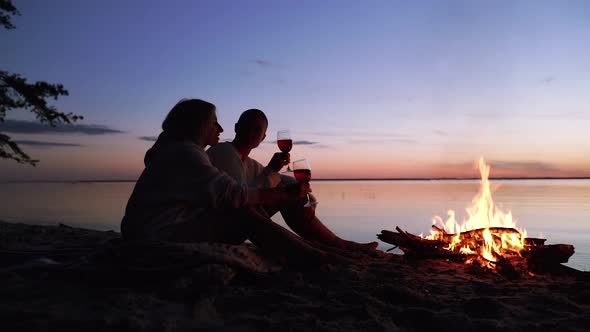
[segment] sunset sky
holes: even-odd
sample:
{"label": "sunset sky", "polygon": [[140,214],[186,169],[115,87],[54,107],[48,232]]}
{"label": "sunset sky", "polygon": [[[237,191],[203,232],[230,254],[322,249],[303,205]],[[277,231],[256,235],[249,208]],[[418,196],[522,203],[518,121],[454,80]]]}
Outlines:
{"label": "sunset sky", "polygon": [[474,163],[482,155],[492,166],[492,176],[590,176],[590,1],[121,1],[14,1],[22,16],[13,18],[16,30],[1,30],[0,68],[37,80],[64,84],[70,94],[54,103],[62,111],[80,114],[86,118],[76,126],[64,126],[52,129],[34,124],[28,112],[11,111],[0,130],[20,142],[27,153],[41,161],[36,168],[0,159],[0,181],[29,180],[136,179],[142,170],[144,152],[150,147],[168,110],[181,98],[195,97],[217,104],[219,121],[225,130],[221,139],[233,138],[233,125],[241,112],[249,108],[260,108],[267,114],[270,124],[265,142],[252,155],[265,164],[277,148],[275,143],[277,129],[290,129],[295,142],[291,159],[309,158],[315,178],[477,177]]}

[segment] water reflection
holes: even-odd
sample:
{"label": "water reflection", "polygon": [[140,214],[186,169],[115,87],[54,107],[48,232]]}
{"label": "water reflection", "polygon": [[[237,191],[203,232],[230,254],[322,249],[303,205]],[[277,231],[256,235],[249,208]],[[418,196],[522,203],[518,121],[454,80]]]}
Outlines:
{"label": "water reflection", "polygon": [[[397,226],[415,234],[428,234],[433,216],[438,215],[446,219],[449,208],[455,210],[459,221],[466,216],[465,209],[479,190],[479,180],[460,181],[336,181],[332,182],[312,181],[313,192],[320,202],[317,208],[317,213],[321,220],[342,237],[364,242],[375,241],[377,233],[384,229],[391,230]],[[577,248],[568,265],[590,271],[590,224],[587,219],[590,214],[590,180],[492,181],[493,196],[495,204],[504,211],[510,210],[519,227],[526,228],[530,237],[543,237],[548,239],[548,243],[571,243]],[[0,219],[15,222],[55,224],[59,222],[105,230],[110,229],[117,230],[128,198],[133,188],[134,183],[24,183],[24,184],[0,184]],[[381,249],[389,249],[389,245],[381,243]],[[284,224],[279,216],[274,216],[277,222]]]}

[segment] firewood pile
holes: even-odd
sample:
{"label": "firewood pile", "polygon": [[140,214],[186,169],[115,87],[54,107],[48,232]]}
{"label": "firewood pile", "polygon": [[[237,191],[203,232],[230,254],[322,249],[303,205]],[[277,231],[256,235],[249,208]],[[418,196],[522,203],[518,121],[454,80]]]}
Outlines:
{"label": "firewood pile", "polygon": [[[485,258],[476,250],[466,251],[450,245],[457,234],[447,233],[442,229],[432,225],[436,237],[429,239],[409,233],[396,226],[396,231],[383,230],[376,236],[382,241],[394,245],[392,249],[397,248],[403,251],[405,256],[410,259],[444,259],[465,262],[473,266],[484,267],[488,270],[494,271],[508,278],[517,278],[525,274],[531,275],[544,273],[555,274],[567,273],[570,269],[562,265],[574,254],[574,246],[570,244],[545,244],[546,240],[537,238],[524,238],[524,247],[518,250],[501,248],[502,234],[513,234],[520,235],[519,231],[513,228],[493,227],[487,228],[492,235],[494,242],[502,249],[492,252],[494,260]],[[467,242],[472,244],[477,248],[484,246],[484,227],[463,232],[459,234],[463,243]]]}

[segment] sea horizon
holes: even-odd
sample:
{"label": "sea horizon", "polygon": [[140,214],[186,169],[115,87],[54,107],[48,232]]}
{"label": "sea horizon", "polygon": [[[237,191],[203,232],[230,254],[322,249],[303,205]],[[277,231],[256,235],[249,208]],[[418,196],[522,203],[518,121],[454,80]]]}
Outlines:
{"label": "sea horizon", "polygon": [[[323,182],[338,181],[462,181],[481,180],[481,177],[441,177],[423,178],[417,177],[419,178],[322,178],[312,179],[311,181]],[[125,183],[136,182],[138,179],[92,179],[70,180],[61,180],[20,180],[0,181],[0,184],[36,183]],[[552,180],[589,180],[590,177],[490,177],[489,180]]]}

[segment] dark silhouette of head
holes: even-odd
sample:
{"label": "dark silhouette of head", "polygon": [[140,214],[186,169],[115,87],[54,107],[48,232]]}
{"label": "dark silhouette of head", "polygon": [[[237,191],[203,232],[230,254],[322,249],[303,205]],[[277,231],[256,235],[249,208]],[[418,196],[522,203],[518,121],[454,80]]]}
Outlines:
{"label": "dark silhouette of head", "polygon": [[268,126],[268,120],[264,112],[258,109],[248,109],[241,114],[234,128],[236,133],[236,137],[235,140],[246,144],[251,148],[255,148],[263,141],[266,136],[266,130]]}
{"label": "dark silhouette of head", "polygon": [[201,132],[207,124],[215,115],[216,108],[213,104],[203,100],[197,99],[182,99],[170,110],[162,124],[162,128],[167,138],[175,140],[183,140],[188,139],[193,140],[197,137],[200,137]]}
{"label": "dark silhouette of head", "polygon": [[238,126],[239,127],[248,128],[252,126],[253,124],[259,120],[263,120],[268,126],[268,120],[264,112],[258,109],[248,109],[241,114],[236,125],[236,130]]}

